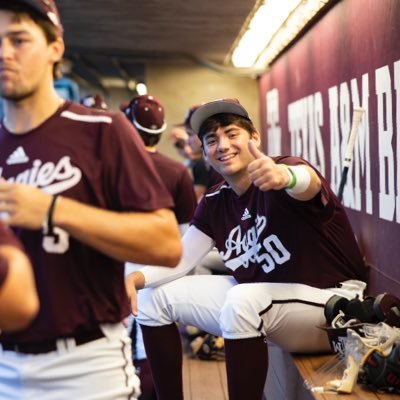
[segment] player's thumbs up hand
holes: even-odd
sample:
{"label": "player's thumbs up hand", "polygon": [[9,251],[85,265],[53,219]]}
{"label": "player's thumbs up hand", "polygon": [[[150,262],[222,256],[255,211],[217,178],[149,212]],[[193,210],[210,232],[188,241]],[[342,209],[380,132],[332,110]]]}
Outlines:
{"label": "player's thumbs up hand", "polygon": [[256,146],[254,142],[250,139],[248,146],[250,154],[256,159],[248,164],[248,172],[252,181],[255,186],[259,187],[260,190],[265,191],[273,189],[274,190],[278,190],[282,189],[288,185],[290,178],[287,169],[287,167],[281,164],[276,164],[274,160],[261,152]]}
{"label": "player's thumbs up hand", "polygon": [[254,141],[253,140],[249,140],[248,145],[248,149],[249,147],[250,154],[252,154],[255,159],[259,159],[263,157],[266,157],[265,154],[260,151],[257,147]]}

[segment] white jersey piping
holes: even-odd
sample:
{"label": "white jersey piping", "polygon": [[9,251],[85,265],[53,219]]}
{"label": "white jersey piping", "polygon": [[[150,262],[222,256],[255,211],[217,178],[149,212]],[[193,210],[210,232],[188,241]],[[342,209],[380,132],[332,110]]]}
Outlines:
{"label": "white jersey piping", "polygon": [[231,189],[231,187],[227,185],[223,185],[218,189],[219,190],[211,193],[206,194],[205,197],[211,197],[216,195],[220,193],[222,189]]}
{"label": "white jersey piping", "polygon": [[103,122],[108,124],[112,123],[112,118],[108,116],[98,115],[82,115],[74,113],[70,111],[63,111],[59,116],[64,117],[72,120],[85,122],[94,123]]}

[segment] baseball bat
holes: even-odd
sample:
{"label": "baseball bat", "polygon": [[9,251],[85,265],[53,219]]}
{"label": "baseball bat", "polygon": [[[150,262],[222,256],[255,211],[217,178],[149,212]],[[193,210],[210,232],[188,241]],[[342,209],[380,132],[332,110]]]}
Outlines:
{"label": "baseball bat", "polygon": [[344,187],[347,180],[348,171],[351,165],[353,156],[353,152],[357,136],[358,131],[362,116],[365,110],[360,107],[355,107],[353,111],[353,115],[351,129],[346,149],[345,156],[343,164],[343,168],[337,196],[341,202],[342,199]]}

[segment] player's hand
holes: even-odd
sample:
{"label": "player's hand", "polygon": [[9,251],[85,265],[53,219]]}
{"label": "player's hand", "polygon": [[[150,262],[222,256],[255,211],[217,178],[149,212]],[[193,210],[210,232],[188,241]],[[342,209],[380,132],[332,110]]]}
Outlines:
{"label": "player's hand", "polygon": [[0,214],[4,222],[12,226],[16,226],[29,229],[40,229],[48,211],[52,199],[51,195],[46,193],[35,187],[28,185],[8,182],[0,178]]}
{"label": "player's hand", "polygon": [[140,289],[144,287],[144,277],[141,272],[137,271],[132,273],[125,277],[125,284],[127,295],[130,300],[131,306],[131,311],[134,316],[138,315],[137,292]]}
{"label": "player's hand", "polygon": [[179,127],[174,127],[170,130],[169,135],[169,137],[172,142],[175,143],[178,141],[187,142],[189,138],[189,136],[185,130],[183,128]]}
{"label": "player's hand", "polygon": [[273,159],[267,156],[260,151],[251,139],[248,146],[250,152],[255,159],[248,166],[248,171],[251,179],[255,186],[257,186],[261,191],[278,190],[285,188],[289,184],[290,178],[286,166],[275,163]]}
{"label": "player's hand", "polygon": [[137,316],[138,314],[137,294],[137,292],[135,288],[132,289],[130,295],[131,311],[134,316]]}

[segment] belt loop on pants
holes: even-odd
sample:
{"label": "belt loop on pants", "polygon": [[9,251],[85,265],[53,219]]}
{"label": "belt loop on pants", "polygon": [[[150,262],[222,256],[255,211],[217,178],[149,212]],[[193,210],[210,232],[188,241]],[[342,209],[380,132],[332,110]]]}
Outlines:
{"label": "belt loop on pants", "polygon": [[89,342],[105,337],[105,336],[100,327],[98,327],[94,330],[86,332],[82,332],[73,336],[62,338],[58,338],[53,340],[18,344],[14,343],[1,343],[3,350],[10,351],[14,351],[19,353],[28,354],[42,354],[51,352],[57,350],[57,341],[61,339],[62,340],[70,340],[71,339],[75,341],[76,346],[82,345]]}

